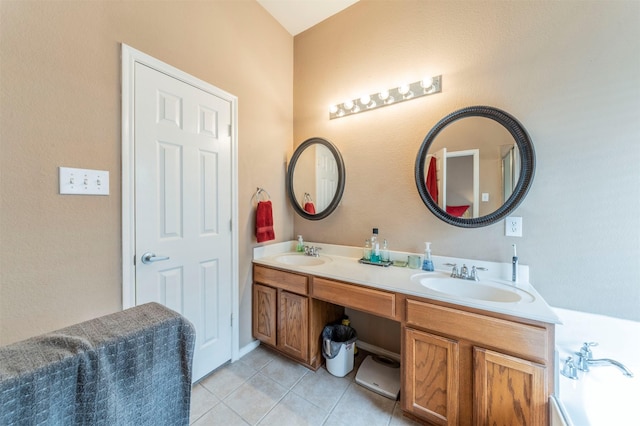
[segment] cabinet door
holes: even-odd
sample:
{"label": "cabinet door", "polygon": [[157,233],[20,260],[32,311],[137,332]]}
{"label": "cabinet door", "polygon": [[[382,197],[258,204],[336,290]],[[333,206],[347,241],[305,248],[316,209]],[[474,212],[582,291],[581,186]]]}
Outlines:
{"label": "cabinet door", "polygon": [[459,346],[457,341],[405,327],[404,385],[403,409],[436,425],[457,425],[459,400],[458,387],[459,353]]}
{"label": "cabinet door", "polygon": [[253,284],[253,312],[252,316],[253,334],[255,338],[269,345],[276,346],[276,331],[277,317],[276,312],[277,307],[276,302],[277,291],[274,288],[257,284]]}
{"label": "cabinet door", "polygon": [[547,424],[547,401],[545,377],[545,367],[522,359],[506,355],[485,349],[476,347],[474,351],[474,416],[476,425],[519,425],[523,426]]}
{"label": "cabinet door", "polygon": [[308,297],[299,295],[285,291],[280,291],[280,315],[278,329],[278,348],[282,351],[305,362],[308,362]]}

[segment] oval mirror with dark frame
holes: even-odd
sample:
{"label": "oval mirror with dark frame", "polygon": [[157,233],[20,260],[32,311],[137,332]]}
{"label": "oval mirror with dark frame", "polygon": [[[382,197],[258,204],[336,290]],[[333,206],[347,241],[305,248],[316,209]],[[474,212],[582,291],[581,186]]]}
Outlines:
{"label": "oval mirror with dark frame", "polygon": [[337,148],[328,140],[318,137],[305,140],[294,152],[288,167],[287,178],[287,191],[290,202],[296,213],[309,220],[320,220],[331,214],[339,204],[344,191],[345,181],[345,169],[342,157]]}
{"label": "oval mirror with dark frame", "polygon": [[510,114],[497,108],[485,106],[473,106],[461,109],[444,117],[429,131],[421,145],[416,158],[415,171],[416,186],[423,202],[436,217],[452,225],[465,228],[475,228],[494,224],[514,211],[523,200],[531,186],[535,170],[535,154],[532,141],[522,124]]}

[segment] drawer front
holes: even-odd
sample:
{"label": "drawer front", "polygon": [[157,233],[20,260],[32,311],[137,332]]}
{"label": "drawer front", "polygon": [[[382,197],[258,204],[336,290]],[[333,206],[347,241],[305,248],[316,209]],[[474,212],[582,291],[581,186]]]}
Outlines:
{"label": "drawer front", "polygon": [[286,290],[297,294],[308,295],[308,280],[307,276],[301,275],[264,267],[258,265],[254,265],[253,273],[254,275],[254,281],[257,282]]}
{"label": "drawer front", "polygon": [[546,365],[549,351],[548,332],[545,328],[514,322],[427,303],[415,300],[407,299],[406,314],[406,322],[413,326],[462,339],[482,345],[494,348],[541,363]]}
{"label": "drawer front", "polygon": [[370,313],[387,318],[396,319],[395,302],[395,294],[387,292],[319,278],[314,277],[312,288],[312,297],[324,300],[339,305]]}

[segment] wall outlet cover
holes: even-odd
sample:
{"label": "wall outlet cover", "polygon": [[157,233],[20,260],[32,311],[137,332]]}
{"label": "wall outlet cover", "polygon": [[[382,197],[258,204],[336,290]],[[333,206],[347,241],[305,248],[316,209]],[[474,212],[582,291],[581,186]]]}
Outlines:
{"label": "wall outlet cover", "polygon": [[522,217],[507,217],[505,220],[505,236],[522,237]]}

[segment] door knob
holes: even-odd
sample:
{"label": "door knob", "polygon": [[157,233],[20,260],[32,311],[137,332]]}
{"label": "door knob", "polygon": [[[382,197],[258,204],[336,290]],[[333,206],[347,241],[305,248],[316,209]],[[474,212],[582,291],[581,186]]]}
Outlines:
{"label": "door knob", "polygon": [[142,263],[147,264],[160,261],[169,260],[170,258],[171,257],[165,256],[157,256],[153,253],[149,252],[145,252],[141,257]]}

